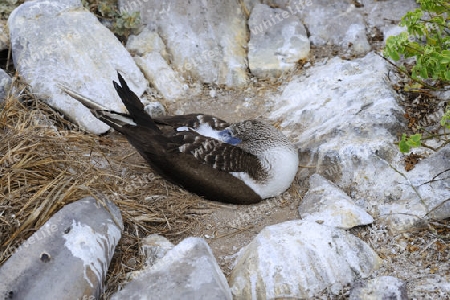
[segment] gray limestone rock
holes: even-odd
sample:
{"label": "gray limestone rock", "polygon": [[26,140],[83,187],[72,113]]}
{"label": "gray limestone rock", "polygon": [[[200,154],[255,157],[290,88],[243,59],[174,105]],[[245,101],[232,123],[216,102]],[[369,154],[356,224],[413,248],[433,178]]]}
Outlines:
{"label": "gray limestone rock", "polygon": [[409,299],[407,293],[406,288],[406,284],[401,280],[395,277],[389,276],[382,276],[363,282],[359,282],[355,284],[352,288],[349,300],[405,300]]}
{"label": "gray limestone rock", "polygon": [[[379,28],[382,32],[393,26],[399,23],[401,19],[407,12],[412,11],[419,7],[418,3],[416,1],[408,0],[385,1],[369,0],[361,0],[360,3],[363,4],[363,10],[367,15],[367,19],[366,17],[368,27],[375,27]],[[385,21],[390,20],[387,22]]]}
{"label": "gray limestone rock", "polygon": [[170,58],[163,41],[157,33],[145,28],[139,35],[130,37],[127,42],[127,48],[134,56],[135,61],[149,81],[162,96],[169,101],[173,101],[183,96],[185,91],[184,86],[184,81],[177,72],[176,72],[169,66]]}
{"label": "gray limestone rock", "polygon": [[314,1],[301,1],[302,5],[292,5],[288,8],[297,13],[303,21],[310,33],[310,42],[316,46],[334,45],[341,47],[346,54],[353,55],[361,55],[365,54],[371,50],[365,31],[365,21],[363,16],[363,12],[360,8],[356,8],[353,1],[347,0],[330,2],[326,0],[318,0]]}
{"label": "gray limestone rock", "polygon": [[314,221],[327,226],[331,226],[343,229],[349,229],[356,226],[366,225],[373,222],[373,218],[363,209],[357,206],[352,199],[336,186],[326,179],[318,174],[315,174],[310,177],[310,189],[303,198],[299,207],[299,213],[302,219],[308,221]]}
{"label": "gray limestone rock", "polygon": [[59,82],[111,109],[121,112],[126,112],[125,108],[113,87],[112,81],[117,79],[117,72],[122,73],[130,87],[139,97],[147,87],[147,82],[129,54],[112,32],[102,25],[93,14],[83,9],[79,0],[50,1],[46,0],[27,1],[12,12],[8,21],[12,47],[13,60],[18,72],[32,88],[34,93],[45,99],[49,105],[64,113],[67,117],[92,133],[101,134],[108,130],[108,126],[91,115],[87,108],[61,91],[58,86]]}
{"label": "gray limestone rock", "polygon": [[12,80],[11,78],[4,70],[0,69],[0,102],[2,102],[5,98],[11,86]]}
{"label": "gray limestone rock", "polygon": [[152,266],[159,260],[165,256],[167,252],[173,248],[174,246],[169,240],[162,236],[155,234],[151,234],[142,240],[141,250],[144,254],[146,256],[145,267],[143,270],[133,271],[127,273],[127,279],[133,280],[137,278],[143,274]]}
{"label": "gray limestone rock", "polygon": [[197,81],[237,87],[246,85],[248,79],[247,72],[246,50],[248,35],[245,15],[236,3],[232,1],[221,1],[217,2],[199,1],[166,0],[162,1],[151,0],[147,1],[119,0],[119,10],[124,11],[139,11],[143,21],[150,29],[156,31],[165,42],[170,58],[170,64],[173,69],[178,72],[187,80]]}
{"label": "gray limestone rock", "polygon": [[233,295],[235,300],[244,299],[310,299],[326,288],[339,289],[359,277],[365,278],[380,266],[381,260],[376,254],[366,243],[343,230],[321,225],[313,222],[299,220],[297,221],[290,221],[267,227],[260,232],[251,243],[240,251],[236,263],[229,280]]}
{"label": "gray limestone rock", "polygon": [[126,46],[127,50],[134,56],[142,56],[148,53],[157,52],[168,62],[171,61],[165,45],[159,34],[145,27],[142,32],[137,35],[132,35],[128,38]]}
{"label": "gray limestone rock", "polygon": [[152,117],[159,117],[165,115],[166,115],[166,111],[163,105],[159,102],[150,102],[144,106],[146,107],[144,108],[147,113],[148,114]]}
{"label": "gray limestone rock", "polygon": [[123,289],[112,296],[110,300],[129,299],[184,299],[188,300],[207,299],[232,299],[231,293],[228,284],[224,275],[217,264],[211,250],[205,241],[199,238],[187,238],[170,250],[161,258],[157,260],[155,264],[144,270],[142,274],[134,280],[127,284]]}
{"label": "gray limestone rock", "polygon": [[249,20],[250,36],[248,57],[250,71],[259,78],[275,78],[280,77],[283,72],[292,71],[300,60],[304,60],[308,57],[310,50],[310,43],[306,34],[306,30],[298,17],[285,10],[271,8],[267,5],[263,4],[258,4],[253,9]]}
{"label": "gray limestone rock", "polygon": [[[283,119],[281,126],[299,133],[293,137],[300,149],[300,155],[303,159],[300,164],[317,166],[315,172],[330,180],[336,184],[365,209],[370,215],[388,225],[391,230],[400,231],[422,226],[427,214],[435,214],[442,218],[449,217],[447,203],[450,196],[450,183],[442,172],[450,168],[448,146],[423,160],[410,172],[405,171],[404,157],[398,150],[396,134],[404,131],[403,109],[397,103],[396,95],[391,86],[385,79],[388,69],[385,61],[374,53],[370,53],[364,57],[350,61],[333,58],[323,65],[317,65],[307,70],[306,74],[296,78],[287,85],[275,106],[271,118],[276,119]],[[300,178],[309,178],[311,169],[300,169]],[[432,179],[440,173],[439,180]]]}
{"label": "gray limestone rock", "polygon": [[149,267],[153,266],[156,262],[165,256],[174,246],[168,239],[162,236],[155,234],[151,234],[142,240],[142,249],[146,256],[146,265]]}
{"label": "gray limestone rock", "polygon": [[89,197],[67,205],[50,218],[43,226],[15,250],[13,254],[0,269],[0,295],[7,295],[8,299],[73,299],[99,299],[103,289],[103,283],[116,246],[121,236],[122,220],[119,209],[110,200],[105,200],[105,207],[93,198]]}
{"label": "gray limestone rock", "polygon": [[143,72],[145,76],[164,98],[170,101],[174,101],[184,95],[184,91],[183,87],[184,83],[182,79],[176,72],[174,72],[161,55],[160,53],[156,52],[146,53],[143,57],[135,57],[134,60]]}

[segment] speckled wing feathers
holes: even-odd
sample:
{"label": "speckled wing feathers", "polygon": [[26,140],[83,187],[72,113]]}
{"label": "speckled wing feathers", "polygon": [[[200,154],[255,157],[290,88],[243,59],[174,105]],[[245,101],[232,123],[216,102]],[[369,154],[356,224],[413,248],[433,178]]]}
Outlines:
{"label": "speckled wing feathers", "polygon": [[[263,178],[265,174],[261,167],[259,160],[253,155],[244,151],[240,148],[211,138],[200,135],[194,132],[181,132],[177,134],[179,142],[177,150],[180,152],[194,156],[198,160],[218,170],[226,172],[244,172],[249,173],[250,176],[256,180]],[[181,135],[183,138],[181,143],[180,137]],[[174,147],[176,143],[171,146]]]}
{"label": "speckled wing feathers", "polygon": [[199,128],[203,124],[208,124],[212,129],[217,130],[223,130],[230,125],[222,120],[210,115],[198,114],[189,114],[187,115],[164,116],[162,117],[154,118],[155,123],[162,125],[168,125],[174,128],[179,127]]}

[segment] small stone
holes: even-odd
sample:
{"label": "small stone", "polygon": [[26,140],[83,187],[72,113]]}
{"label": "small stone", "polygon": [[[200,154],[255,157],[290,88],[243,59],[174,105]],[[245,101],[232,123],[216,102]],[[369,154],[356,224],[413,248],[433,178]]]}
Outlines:
{"label": "small stone", "polygon": [[0,69],[0,101],[1,103],[3,99],[4,100],[7,95],[7,94],[10,89],[12,81],[11,77],[2,69]]}
{"label": "small stone", "polygon": [[406,291],[406,284],[401,280],[395,277],[391,276],[380,276],[382,277],[377,277],[366,282],[359,282],[355,284],[351,291],[349,299],[352,300],[360,300],[381,299],[404,300],[410,299],[409,298]]}
{"label": "small stone", "polygon": [[300,215],[303,220],[314,221],[318,223],[343,229],[349,229],[356,226],[360,226],[369,224],[373,222],[373,218],[364,210],[354,204],[353,200],[335,185],[320,175],[315,174],[310,177],[310,188],[302,200],[298,209]]}
{"label": "small stone", "polygon": [[146,256],[146,266],[150,266],[154,265],[157,261],[165,256],[167,252],[173,248],[174,246],[168,239],[162,236],[155,234],[151,234],[142,240],[142,249]]}
{"label": "small stone", "polygon": [[152,118],[159,117],[166,115],[166,111],[163,105],[159,102],[149,102],[145,107],[144,109]]}

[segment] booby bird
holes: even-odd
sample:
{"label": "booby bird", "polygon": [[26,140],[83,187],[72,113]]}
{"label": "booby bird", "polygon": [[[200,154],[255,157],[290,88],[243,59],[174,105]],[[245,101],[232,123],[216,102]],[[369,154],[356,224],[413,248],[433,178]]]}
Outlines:
{"label": "booby bird", "polygon": [[210,115],[198,114],[167,116],[152,118],[144,111],[144,107],[137,95],[130,89],[122,76],[118,74],[119,83],[113,81],[114,87],[128,111],[128,115],[112,111],[62,85],[60,86],[63,91],[80,102],[89,109],[94,116],[119,132],[123,134],[155,171],[165,178],[207,199],[235,204],[249,204],[258,203],[263,199],[279,195],[290,186],[298,170],[298,153],[294,145],[277,128],[258,120],[249,120],[232,124]]}

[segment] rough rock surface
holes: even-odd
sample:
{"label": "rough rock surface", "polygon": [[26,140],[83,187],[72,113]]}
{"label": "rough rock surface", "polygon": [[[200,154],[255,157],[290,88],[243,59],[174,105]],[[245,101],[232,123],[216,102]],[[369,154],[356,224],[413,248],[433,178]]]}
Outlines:
{"label": "rough rock surface", "polygon": [[352,199],[341,190],[329,181],[318,174],[315,174],[310,177],[310,188],[302,200],[299,207],[299,213],[302,220],[316,222],[327,226],[331,226],[343,229],[349,229],[356,226],[360,226],[369,224],[373,222],[373,218],[363,209],[357,206]]}
{"label": "rough rock surface", "polygon": [[[343,230],[317,224],[316,222],[300,221],[290,221],[268,227],[261,231],[253,241],[240,252],[235,266],[230,276],[230,285],[235,299],[266,299],[289,298],[311,298],[319,292],[334,285],[342,287],[351,282],[357,277],[365,278],[378,267],[381,261],[374,251],[364,242]],[[339,264],[339,268],[332,267]]]}
{"label": "rough rock surface", "polygon": [[259,4],[254,7],[249,19],[250,36],[248,57],[250,70],[257,78],[278,78],[284,72],[293,70],[297,65],[299,61],[307,58],[310,51],[310,43],[307,36],[305,28],[298,17],[285,10],[271,8],[267,5],[263,4]]}
{"label": "rough rock surface", "polygon": [[[393,230],[400,231],[422,225],[422,219],[432,212],[440,218],[449,217],[446,201],[450,196],[450,183],[441,173],[450,167],[448,145],[419,164],[410,172],[404,171],[404,161],[395,144],[397,133],[403,131],[401,127],[403,111],[397,103],[396,96],[389,83],[385,81],[385,75],[388,71],[385,60],[370,52],[365,57],[351,61],[344,61],[339,58],[333,58],[325,64],[308,69],[306,74],[293,80],[285,87],[281,97],[275,105],[275,109],[271,117],[275,119],[283,118],[282,126],[289,128],[298,134],[295,138],[303,160],[300,165],[315,165],[317,173],[334,182],[356,202],[373,216],[379,218]],[[311,175],[311,169],[302,169],[300,174],[306,178]]]}
{"label": "rough rock surface", "polygon": [[332,45],[338,46],[345,50],[350,54],[355,55],[363,55],[371,50],[365,30],[365,24],[362,11],[356,8],[352,1],[338,1],[332,2],[324,0],[306,1],[301,7],[293,6],[291,8],[292,10],[297,9],[297,12],[310,32],[310,39],[311,43],[317,46]]}
{"label": "rough rock surface", "polygon": [[0,103],[6,97],[8,92],[11,85],[12,80],[10,76],[2,69],[0,69]]}
{"label": "rough rock surface", "polygon": [[146,255],[147,258],[146,261],[147,266],[153,266],[157,261],[165,256],[167,252],[171,250],[174,246],[168,239],[162,236],[156,234],[152,234],[143,239],[142,244],[142,249]]}
{"label": "rough rock surface", "polygon": [[408,298],[406,290],[406,286],[403,281],[391,276],[381,276],[364,282],[356,283],[351,292],[349,299],[352,300],[364,300],[379,299],[402,300],[407,300]]}
{"label": "rough rock surface", "polygon": [[166,43],[167,50],[170,55],[172,68],[183,75],[184,79],[237,87],[245,85],[248,79],[247,72],[246,51],[248,35],[245,17],[234,1],[222,1],[215,3],[204,1],[198,1],[188,2],[180,0],[170,0],[158,1],[152,0],[144,1],[119,0],[119,7],[121,11],[139,11],[145,24],[151,29],[156,31]]}
{"label": "rough rock surface", "polygon": [[132,90],[141,95],[148,85],[141,72],[130,55],[117,39],[114,34],[101,24],[94,15],[82,8],[79,0],[51,1],[47,0],[27,1],[12,12],[8,21],[15,67],[27,83],[31,85],[33,92],[46,100],[48,104],[61,111],[69,118],[90,132],[101,134],[108,130],[108,126],[91,115],[87,109],[75,100],[61,92],[56,83],[60,82],[70,87],[79,93],[91,98],[111,109],[125,113],[125,108],[113,87],[112,81],[117,79],[117,71],[121,72],[124,76]]}
{"label": "rough rock surface", "polygon": [[144,254],[146,258],[145,263],[145,267],[143,270],[133,271],[127,273],[127,277],[132,280],[140,276],[144,273],[159,260],[165,256],[167,252],[173,248],[174,246],[168,239],[162,236],[155,234],[151,234],[142,240],[141,250]]}
{"label": "rough rock surface", "polygon": [[[389,1],[365,0],[360,1],[363,6],[363,10],[367,15],[366,20],[368,31],[373,31],[374,28],[378,29],[381,32],[386,36],[386,33],[396,26],[400,21],[402,16],[406,14],[407,11],[412,11],[418,7],[418,5],[416,1],[405,0]],[[388,20],[391,22],[386,22]]]}
{"label": "rough rock surface", "polygon": [[134,55],[134,60],[149,81],[162,96],[169,101],[173,101],[183,96],[185,92],[183,79],[169,66],[170,58],[163,41],[157,33],[145,28],[138,36],[130,36],[127,42],[127,50]]}
{"label": "rough rock surface", "polygon": [[122,224],[122,218],[119,209],[110,201],[106,199],[106,209],[91,196],[65,206],[53,216],[37,231],[17,249],[13,255],[0,269],[0,294],[9,297],[8,299],[80,299],[92,297],[98,299],[102,292],[105,277],[116,246],[121,236]]}
{"label": "rough rock surface", "polygon": [[135,57],[134,59],[136,63],[140,68],[146,77],[165,99],[173,101],[183,96],[184,92],[183,85],[183,80],[171,68],[160,54],[156,52],[152,52],[144,55],[143,57]]}
{"label": "rough rock surface", "polygon": [[127,50],[134,56],[142,56],[148,53],[156,52],[160,54],[165,60],[169,62],[170,58],[165,45],[163,41],[159,35],[155,32],[145,27],[142,32],[137,35],[131,35],[128,39],[126,45]]}
{"label": "rough rock surface", "polygon": [[165,115],[166,115],[166,111],[163,105],[159,102],[154,102],[148,102],[145,106],[145,111],[152,117],[159,117]]}
{"label": "rough rock surface", "polygon": [[225,277],[216,262],[211,250],[208,245],[203,239],[197,238],[187,238],[172,249],[168,251],[165,256],[156,261],[156,263],[144,271],[142,275],[126,285],[123,289],[112,296],[111,300],[144,298],[148,299],[228,299],[232,299],[231,293]]}

